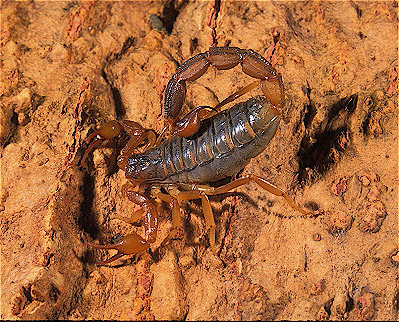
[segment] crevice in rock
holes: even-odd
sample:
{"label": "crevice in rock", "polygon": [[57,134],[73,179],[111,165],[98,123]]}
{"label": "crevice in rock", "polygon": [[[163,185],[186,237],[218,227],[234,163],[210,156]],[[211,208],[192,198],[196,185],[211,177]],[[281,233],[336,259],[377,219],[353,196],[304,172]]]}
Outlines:
{"label": "crevice in rock", "polygon": [[305,112],[303,120],[306,129],[308,129],[311,125],[313,120],[317,112],[314,102],[312,101],[310,97],[311,89],[309,86],[309,84],[307,84],[307,86],[303,88],[304,93],[307,95],[308,99],[308,104],[305,105]]}
{"label": "crevice in rock", "polygon": [[83,178],[83,183],[82,192],[83,200],[81,204],[80,211],[80,216],[78,222],[79,228],[89,235],[94,239],[98,238],[100,232],[100,228],[97,222],[96,217],[93,211],[94,189],[94,178],[86,172]]}
{"label": "crevice in rock", "polygon": [[108,66],[114,62],[119,60],[128,52],[129,48],[133,47],[136,41],[135,37],[128,37],[124,42],[119,52],[111,53],[106,59],[106,64],[102,71],[102,76],[105,81],[109,86],[111,90],[115,106],[116,119],[122,119],[126,114],[126,110],[122,102],[122,98],[120,92],[118,88],[114,86],[108,75],[106,71],[107,66]]}
{"label": "crevice in rock", "polygon": [[162,22],[164,27],[169,34],[171,34],[172,33],[175,21],[181,10],[188,1],[188,0],[183,1],[179,2],[174,0],[169,0],[171,1],[167,1],[165,5],[159,18]]}
{"label": "crevice in rock", "polygon": [[122,119],[126,114],[126,110],[123,104],[122,99],[120,92],[118,88],[112,85],[112,84],[108,79],[108,77],[105,71],[105,69],[103,69],[102,74],[102,76],[107,84],[109,85],[111,90],[115,106],[115,111],[117,120],[118,119]]}
{"label": "crevice in rock", "polygon": [[[297,154],[299,167],[298,179],[301,184],[307,181],[313,181],[319,175],[325,174],[331,167],[335,163],[339,161],[342,153],[349,147],[351,139],[351,134],[349,128],[349,121],[356,108],[359,95],[355,94],[338,101],[329,108],[326,119],[315,133],[310,133],[305,135],[300,144],[300,148]],[[312,107],[305,116],[307,125],[310,125],[310,118],[312,114]]]}

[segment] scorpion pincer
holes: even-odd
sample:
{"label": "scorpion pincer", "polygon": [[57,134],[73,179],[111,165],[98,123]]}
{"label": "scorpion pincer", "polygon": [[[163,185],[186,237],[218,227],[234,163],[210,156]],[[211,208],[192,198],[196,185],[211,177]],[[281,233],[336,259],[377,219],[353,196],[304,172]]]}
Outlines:
{"label": "scorpion pincer", "polygon": [[[148,187],[152,187],[152,196],[170,204],[172,215],[172,229],[161,245],[166,243],[177,234],[182,227],[180,215],[180,204],[188,200],[201,199],[206,224],[209,229],[211,250],[216,254],[215,233],[215,225],[212,210],[208,196],[225,193],[235,188],[253,181],[266,191],[284,198],[292,208],[307,216],[312,213],[297,206],[287,193],[257,175],[250,174],[220,186],[213,187],[208,184],[234,175],[249,163],[250,159],[261,153],[275,134],[280,120],[284,99],[284,90],[281,76],[265,58],[252,50],[246,50],[234,47],[211,47],[207,52],[198,54],[181,65],[168,83],[165,94],[164,113],[167,122],[165,127],[159,136],[152,130],[146,129],[136,122],[124,120],[108,122],[86,139],[88,143],[93,139],[83,158],[85,160],[88,154],[99,142],[117,137],[123,131],[131,137],[118,158],[118,166],[125,170],[127,182],[122,189],[123,195],[142,208],[133,213],[129,222],[133,223],[143,217],[145,233],[144,238],[136,233],[129,234],[116,244],[104,245],[89,243],[92,247],[100,249],[115,249],[118,253],[101,264],[108,263],[128,254],[139,254],[145,252],[156,239],[158,224],[157,208],[146,192]],[[232,68],[240,64],[244,73],[256,79],[256,81],[239,90],[214,107],[199,106],[182,118],[178,118],[185,99],[187,81],[192,82],[204,74],[210,65],[220,70]],[[237,104],[226,110],[217,113],[218,108],[259,86],[263,95]],[[168,129],[171,134],[168,139],[164,139],[164,134]]]}

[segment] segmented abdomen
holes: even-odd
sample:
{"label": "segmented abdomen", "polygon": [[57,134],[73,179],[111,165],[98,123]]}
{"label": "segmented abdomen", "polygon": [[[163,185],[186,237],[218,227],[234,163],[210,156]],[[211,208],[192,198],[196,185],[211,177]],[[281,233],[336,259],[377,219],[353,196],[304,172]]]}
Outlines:
{"label": "segmented abdomen", "polygon": [[146,159],[153,163],[147,177],[143,172],[144,177],[148,179],[162,182],[185,183],[202,183],[213,182],[235,174],[249,163],[250,159],[262,152],[276,131],[280,118],[268,107],[269,103],[263,100],[253,98],[245,102],[240,103],[225,111],[221,112],[209,119],[204,121],[199,131],[193,137],[187,138],[175,137],[154,148],[147,151],[140,155],[132,156],[129,164],[134,163],[133,159],[141,160]]}

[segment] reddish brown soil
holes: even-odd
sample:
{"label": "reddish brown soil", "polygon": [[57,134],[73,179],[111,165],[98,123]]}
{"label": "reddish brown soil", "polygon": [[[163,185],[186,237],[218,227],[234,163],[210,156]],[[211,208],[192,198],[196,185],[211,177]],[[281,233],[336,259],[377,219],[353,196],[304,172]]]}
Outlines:
{"label": "reddish brown soil", "polygon": [[[159,0],[138,2],[60,2],[2,2],[0,110],[1,176],[1,319],[77,319],[298,320],[397,320],[399,305],[398,272],[398,121],[397,117],[398,31],[397,1],[354,1],[268,2]],[[97,148],[84,165],[79,165],[85,136],[110,119],[129,119],[159,131],[162,125],[161,107],[166,84],[179,65],[195,54],[206,51],[211,45],[251,48],[269,59],[283,76],[286,92],[286,102],[280,127],[267,149],[246,167],[243,174],[252,173],[262,176],[287,191],[302,206],[309,207],[321,215],[310,218],[301,217],[280,198],[269,194],[252,184],[236,189],[235,193],[211,197],[216,222],[218,257],[212,254],[200,203],[191,201],[183,208],[184,230],[182,236],[159,249],[160,243],[171,227],[169,206],[163,205],[158,239],[147,253],[136,259],[125,257],[107,266],[96,266],[93,262],[110,257],[110,253],[94,251],[87,245],[87,241],[109,243],[134,230],[142,234],[142,228],[129,225],[115,217],[129,215],[135,206],[120,195],[125,173],[115,167],[112,146]],[[237,67],[227,71],[209,70],[204,76],[187,87],[187,109],[201,105],[214,105],[252,80]],[[240,100],[259,94],[255,90]]]}

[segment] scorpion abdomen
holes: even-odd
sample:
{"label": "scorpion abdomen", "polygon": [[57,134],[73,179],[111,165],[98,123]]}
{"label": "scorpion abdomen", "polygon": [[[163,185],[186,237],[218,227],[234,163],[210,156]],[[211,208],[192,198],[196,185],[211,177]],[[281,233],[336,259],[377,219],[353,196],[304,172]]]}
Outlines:
{"label": "scorpion abdomen", "polygon": [[160,145],[140,154],[129,157],[128,173],[133,177],[132,173],[140,175],[139,179],[164,183],[201,183],[214,182],[235,174],[249,163],[250,159],[262,152],[276,132],[280,117],[274,113],[270,103],[266,99],[259,98],[252,98],[245,102],[238,103],[228,110],[223,111],[204,121],[199,131],[193,136],[188,138],[178,137],[171,138]]}

